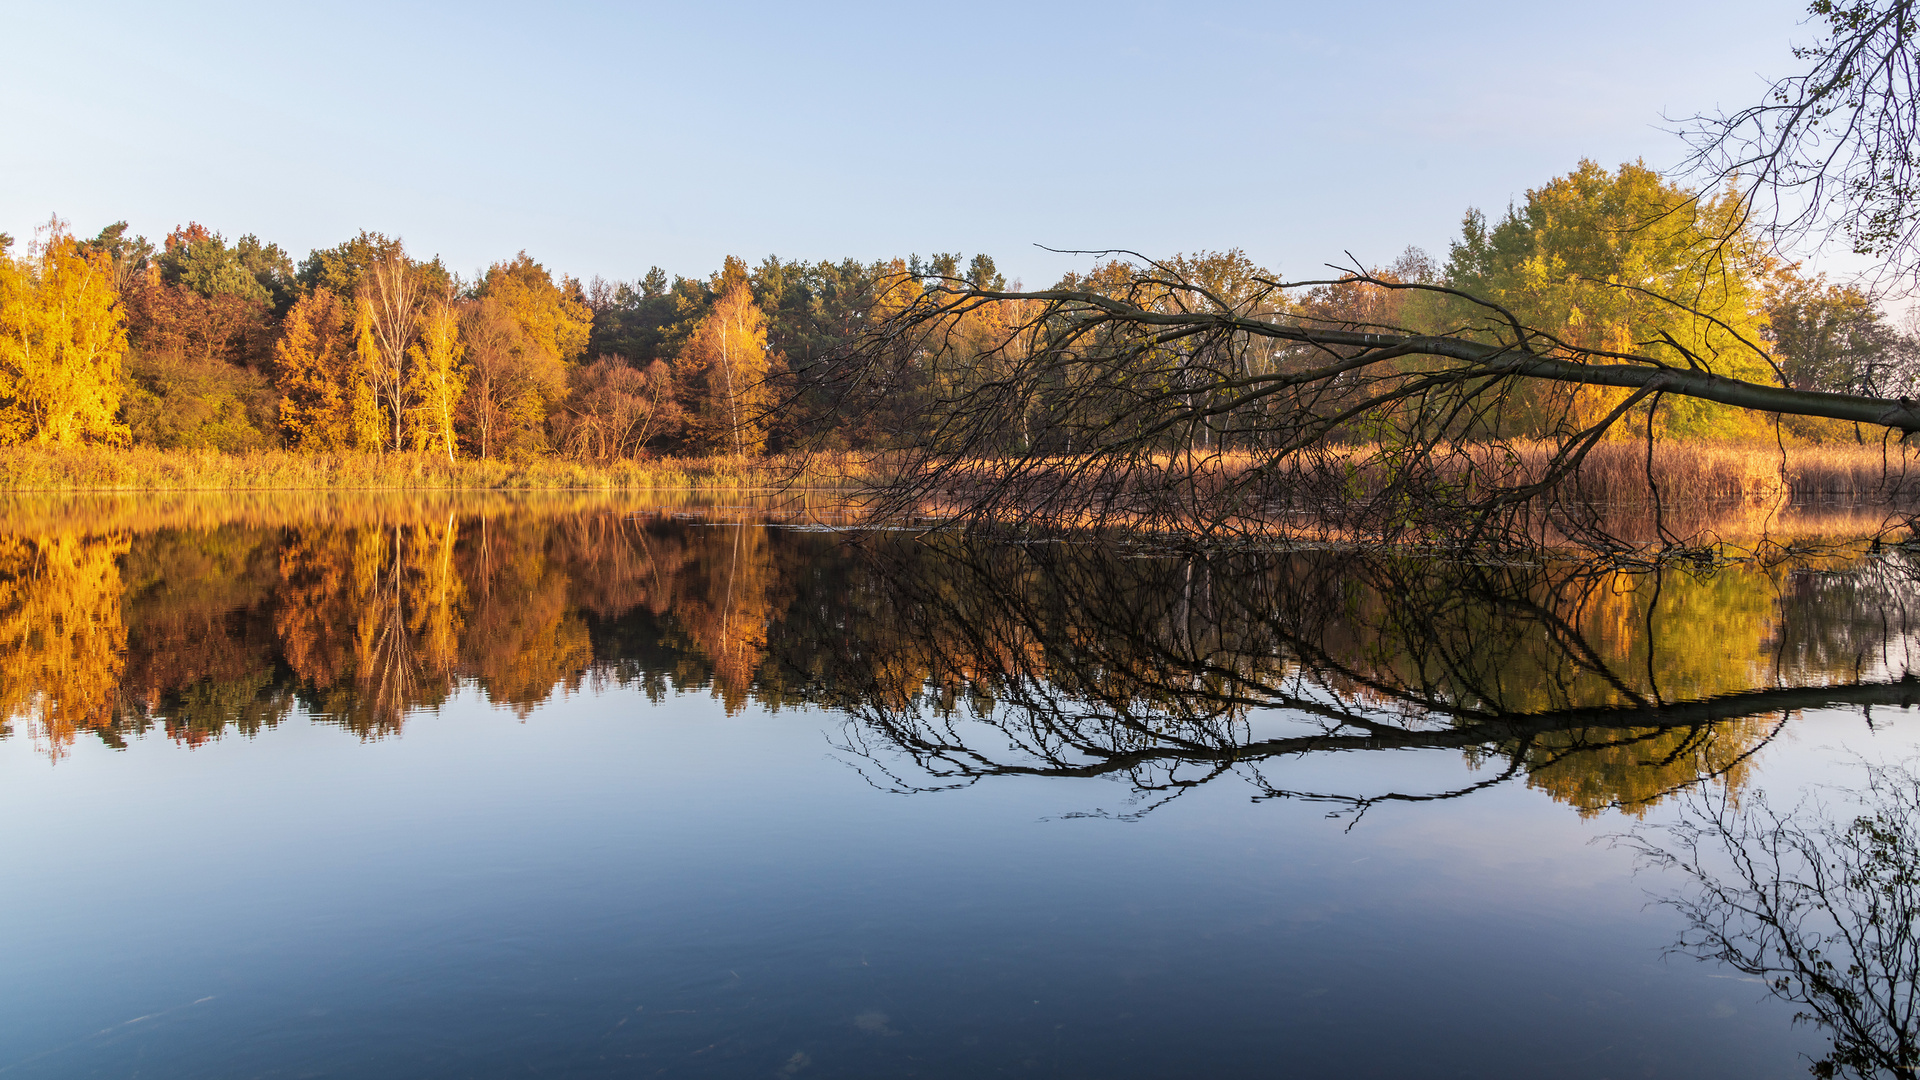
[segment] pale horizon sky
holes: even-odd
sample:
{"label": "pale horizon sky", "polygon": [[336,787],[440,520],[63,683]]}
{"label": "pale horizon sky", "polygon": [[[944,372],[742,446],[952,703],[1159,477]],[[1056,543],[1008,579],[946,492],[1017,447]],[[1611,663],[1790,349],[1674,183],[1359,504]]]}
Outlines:
{"label": "pale horizon sky", "polygon": [[0,75],[0,111],[11,147],[0,163],[0,229],[25,240],[55,212],[86,236],[119,219],[154,240],[191,219],[233,238],[252,232],[300,257],[368,229],[404,237],[410,250],[467,274],[523,249],[557,273],[633,280],[653,265],[690,277],[711,273],[725,256],[827,259],[989,252],[1009,276],[1038,288],[1084,260],[1036,248],[1134,248],[1149,255],[1237,247],[1283,276],[1310,277],[1347,252],[1373,266],[1416,244],[1442,258],[1468,206],[1493,212],[1585,158],[1673,167],[1684,155],[1662,118],[1754,102],[1768,77],[1793,70],[1790,44],[1810,40],[1803,2],[1623,3],[1581,9],[1524,3],[1243,4],[696,5],[577,3],[522,7],[352,3],[312,8],[249,4],[0,3],[15,48]]}

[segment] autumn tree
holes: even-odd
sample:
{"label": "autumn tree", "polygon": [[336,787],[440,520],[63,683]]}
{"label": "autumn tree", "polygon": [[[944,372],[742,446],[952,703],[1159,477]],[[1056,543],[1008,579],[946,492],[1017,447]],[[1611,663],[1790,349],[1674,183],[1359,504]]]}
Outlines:
{"label": "autumn tree", "polygon": [[421,385],[411,374],[411,363],[426,297],[450,295],[458,285],[438,257],[424,261],[408,257],[402,240],[363,230],[351,239],[330,248],[314,250],[292,276],[297,290],[309,298],[325,290],[345,305],[355,356],[355,378],[365,383],[366,390],[342,392],[350,443],[364,449],[403,449],[407,442],[407,424],[415,415],[414,391]]}
{"label": "autumn tree", "polygon": [[642,452],[651,438],[676,436],[681,423],[681,410],[676,397],[672,367],[657,359],[640,371],[618,356],[603,356],[592,364],[575,366],[569,373],[570,391],[554,421],[556,442],[568,453],[580,458],[602,460],[634,456]]}
{"label": "autumn tree", "polygon": [[[143,274],[131,275],[124,261],[116,266],[116,273],[130,275],[126,289],[133,340],[144,353],[181,355],[206,362],[261,365],[269,353],[275,313],[291,302],[292,266],[284,252],[249,235],[230,247],[222,236],[194,222],[170,232],[161,251],[145,262]],[[112,240],[95,242],[109,254],[120,245]]]}
{"label": "autumn tree", "polygon": [[411,427],[415,449],[443,453],[453,461],[458,443],[455,420],[468,377],[468,368],[464,361],[464,348],[459,339],[459,320],[455,299],[451,290],[427,303],[419,318],[418,342],[410,350],[411,367],[409,397],[412,403]]}
{"label": "autumn tree", "polygon": [[292,263],[280,248],[248,234],[230,245],[219,235],[196,223],[174,230],[158,251],[143,238],[129,235],[124,221],[106,227],[84,246],[106,259],[128,318],[130,337],[122,415],[135,442],[166,448],[204,448],[236,451],[266,448],[278,442],[275,416],[278,394],[270,384],[271,354],[278,318],[292,301]]}
{"label": "autumn tree", "polygon": [[532,450],[546,447],[546,421],[566,394],[568,365],[585,351],[593,319],[578,282],[564,278],[557,284],[542,265],[522,252],[513,259],[490,266],[476,292],[485,307],[472,315],[480,338],[472,341],[470,354],[476,373],[470,385],[471,410],[484,415],[483,455],[506,444]]}
{"label": "autumn tree", "polygon": [[121,380],[127,337],[108,258],[75,242],[57,218],[46,227],[25,260],[0,253],[0,444],[24,442],[62,446],[85,442],[122,443],[128,438],[127,428],[116,418],[121,396]]}
{"label": "autumn tree", "polygon": [[[1762,280],[1767,268],[1759,245],[1739,227],[1746,210],[1735,195],[1703,196],[1664,179],[1641,163],[1627,163],[1613,173],[1585,160],[1575,170],[1527,193],[1525,201],[1490,225],[1477,211],[1469,212],[1445,272],[1448,284],[1575,348],[1602,355],[1645,355],[1663,364],[1751,382],[1776,382],[1761,343],[1765,314]],[[1517,396],[1505,420],[1516,432],[1543,436],[1561,426],[1584,428],[1611,411],[1627,394],[1620,388],[1539,385]],[[1749,412],[1698,400],[1668,399],[1660,419],[1674,435],[1734,437],[1761,433],[1763,421]]]}
{"label": "autumn tree", "polygon": [[690,387],[690,411],[687,420],[689,442],[705,452],[730,452],[740,457],[760,453],[765,444],[771,395],[766,316],[752,298],[743,261],[729,257],[726,268],[715,282],[718,296],[708,314],[700,320],[680,352],[679,371]]}
{"label": "autumn tree", "polygon": [[484,459],[508,450],[526,450],[539,446],[549,404],[565,394],[566,369],[526,341],[520,323],[496,300],[484,298],[464,304],[460,310],[460,334],[470,371],[460,408],[471,449]]}
{"label": "autumn tree", "polygon": [[387,447],[395,451],[403,450],[404,424],[411,408],[417,381],[410,376],[409,362],[415,352],[414,341],[420,327],[423,282],[408,258],[397,247],[367,268],[360,280],[356,295],[355,334],[361,368],[383,413],[382,421],[392,434]]}
{"label": "autumn tree", "polygon": [[541,355],[549,362],[563,364],[572,362],[585,352],[592,325],[592,313],[577,282],[567,277],[556,283],[544,267],[522,251],[513,259],[490,266],[480,285],[478,294],[499,304],[519,325],[525,347]]}
{"label": "autumn tree", "polygon": [[368,424],[369,417],[378,417],[370,386],[360,377],[359,354],[355,346],[352,307],[331,290],[323,287],[313,290],[294,304],[285,321],[282,335],[275,347],[276,382],[280,390],[279,419],[290,445],[300,450],[338,452],[356,447],[356,429],[371,426],[377,435],[378,423]]}

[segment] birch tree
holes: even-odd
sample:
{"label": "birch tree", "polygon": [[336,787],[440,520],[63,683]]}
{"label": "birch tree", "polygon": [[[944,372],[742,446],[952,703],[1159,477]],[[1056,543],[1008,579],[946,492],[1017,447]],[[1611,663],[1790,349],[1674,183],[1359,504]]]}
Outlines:
{"label": "birch tree", "polygon": [[451,289],[446,294],[429,303],[419,318],[419,342],[410,349],[411,371],[409,397],[413,404],[412,437],[416,450],[445,453],[449,461],[454,460],[458,442],[454,419],[468,379],[468,369],[463,359],[465,349],[459,338],[459,321]]}
{"label": "birch tree", "polygon": [[362,369],[383,414],[381,421],[391,429],[391,441],[385,445],[396,451],[403,449],[404,425],[417,383],[409,377],[409,363],[420,321],[421,291],[419,278],[406,256],[395,250],[373,264],[362,279],[358,299],[358,344]]}
{"label": "birch tree", "polygon": [[731,453],[740,458],[760,453],[765,447],[771,394],[766,315],[755,302],[745,281],[728,286],[694,330],[680,354],[681,376],[697,386],[688,425],[690,440],[707,452]]}

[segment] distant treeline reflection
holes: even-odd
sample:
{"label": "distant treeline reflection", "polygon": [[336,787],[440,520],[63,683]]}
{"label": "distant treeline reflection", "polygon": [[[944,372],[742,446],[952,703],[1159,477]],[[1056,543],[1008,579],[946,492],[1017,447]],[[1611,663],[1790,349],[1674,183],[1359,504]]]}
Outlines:
{"label": "distant treeline reflection", "polygon": [[[464,686],[520,713],[586,686],[639,684],[651,698],[704,688],[733,710],[819,704],[848,714],[839,744],[873,780],[902,791],[941,788],[1000,774],[1118,778],[1136,806],[1233,773],[1264,797],[1313,797],[1361,808],[1383,799],[1431,799],[1519,778],[1584,811],[1641,807],[1705,775],[1738,786],[1751,755],[1799,708],[1830,703],[1904,705],[1920,695],[1906,678],[1918,566],[1896,552],[1840,565],[1629,573],[1568,564],[1480,565],[1328,552],[1189,554],[1116,547],[1002,543],[789,529],[757,518],[562,507],[465,513],[444,505],[298,523],[0,536],[0,718],[28,729],[57,758],[84,732],[117,746],[154,728],[191,745],[232,731],[252,735],[300,711],[370,738],[390,733]],[[1457,786],[1428,791],[1327,790],[1283,778],[1291,759],[1362,750],[1443,752],[1472,764]]]}

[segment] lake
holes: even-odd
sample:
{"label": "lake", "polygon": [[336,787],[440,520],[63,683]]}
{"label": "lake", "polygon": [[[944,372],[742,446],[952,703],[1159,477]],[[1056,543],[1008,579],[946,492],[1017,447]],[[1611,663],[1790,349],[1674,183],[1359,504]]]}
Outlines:
{"label": "lake", "polygon": [[[1871,768],[1915,754],[1920,560],[1892,548],[1856,558],[1624,571],[1572,560],[1477,564],[1327,550],[1184,552],[1160,545],[996,541],[847,530],[830,514],[584,498],[156,496],[12,503],[0,529],[0,814],[0,1073],[8,1077],[389,1076],[1805,1076],[1833,1035],[1765,976],[1692,948],[1701,878],[1644,854],[1728,815],[1837,813]],[[1723,883],[1745,872],[1736,843],[1701,873]],[[1822,927],[1856,918],[1836,900]]]}

